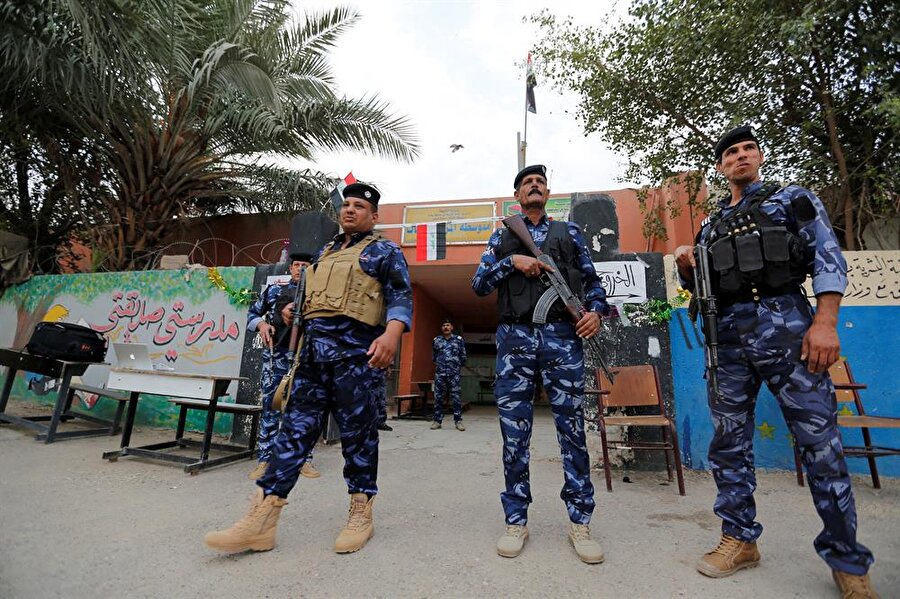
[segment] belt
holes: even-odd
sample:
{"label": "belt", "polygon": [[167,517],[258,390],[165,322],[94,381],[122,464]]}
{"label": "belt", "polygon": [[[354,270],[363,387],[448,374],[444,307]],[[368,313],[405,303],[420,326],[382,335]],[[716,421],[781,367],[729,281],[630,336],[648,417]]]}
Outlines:
{"label": "belt", "polygon": [[761,299],[798,293],[802,295],[802,289],[797,286],[791,286],[783,288],[765,288],[761,287],[755,288],[743,289],[736,293],[732,294],[722,294],[718,296],[718,303],[723,306],[729,306],[738,303],[759,302]]}

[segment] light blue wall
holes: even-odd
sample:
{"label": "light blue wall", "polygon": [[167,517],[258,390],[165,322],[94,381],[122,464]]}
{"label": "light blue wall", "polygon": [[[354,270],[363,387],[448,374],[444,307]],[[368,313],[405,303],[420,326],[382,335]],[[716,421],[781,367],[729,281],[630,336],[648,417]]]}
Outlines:
{"label": "light blue wall", "polygon": [[[900,416],[900,310],[900,306],[850,306],[841,308],[838,329],[842,346],[841,353],[850,363],[856,380],[869,386],[859,393],[868,414]],[[707,450],[711,437],[712,427],[706,403],[705,382],[702,378],[703,362],[703,346],[698,344],[685,309],[679,308],[670,323],[671,345],[674,379],[676,417],[684,464],[690,468],[707,469]],[[755,463],[758,468],[794,469],[794,465],[788,430],[774,397],[765,389],[760,393],[756,413],[756,433],[754,439]],[[872,429],[873,444],[900,448],[900,429]],[[889,476],[900,476],[900,456],[878,458],[879,473]],[[862,444],[861,432],[851,429],[841,429],[845,446]],[[865,459],[854,458],[848,460],[852,473],[868,474],[868,465]],[[689,349],[678,318],[684,325],[691,345]]]}

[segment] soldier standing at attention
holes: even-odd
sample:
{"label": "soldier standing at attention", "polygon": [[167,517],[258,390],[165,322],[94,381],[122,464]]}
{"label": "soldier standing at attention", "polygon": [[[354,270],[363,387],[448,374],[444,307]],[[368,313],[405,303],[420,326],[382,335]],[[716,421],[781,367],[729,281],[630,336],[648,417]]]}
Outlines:
{"label": "soldier standing at attention", "polygon": [[609,313],[606,297],[577,224],[550,220],[545,211],[549,189],[544,165],[532,165],[521,170],[514,179],[515,196],[521,207],[525,225],[535,244],[553,258],[573,292],[583,296],[587,311],[576,325],[571,323],[560,301],[552,307],[545,324],[532,323],[533,312],[544,288],[539,275],[551,268],[530,255],[511,231],[498,229],[491,235],[472,282],[475,293],[483,297],[497,288],[499,320],[496,336],[497,350],[495,392],[503,443],[505,490],[501,495],[507,530],[497,543],[497,554],[506,557],[518,557],[528,536],[527,513],[531,500],[529,465],[529,444],[532,433],[535,383],[540,379],[547,394],[557,432],[564,473],[564,484],[561,494],[570,518],[568,535],[577,555],[585,563],[601,563],[604,558],[600,545],[590,537],[589,523],[595,506],[583,417],[584,363],[583,338],[590,338],[600,330],[600,315]]}
{"label": "soldier standing at attention", "polygon": [[[712,288],[718,302],[718,397],[709,386],[709,405],[715,429],[709,450],[709,461],[719,493],[713,510],[722,520],[722,535],[717,547],[698,561],[697,570],[710,577],[722,577],[760,563],[757,541],[764,527],[755,521],[756,509],[753,494],[756,485],[752,448],[755,402],[763,380],[777,399],[802,457],[814,505],[825,527],[813,543],[818,553],[827,563],[844,597],[877,597],[866,574],[874,559],[872,553],[856,540],[857,520],[854,498],[837,423],[837,409],[833,386],[827,370],[839,357],[840,346],[836,329],[839,306],[847,284],[846,265],[822,202],[811,192],[794,184],[786,187],[760,180],[763,155],[752,127],[742,126],[725,133],[715,147],[716,170],[728,180],[731,192],[719,202],[720,211],[703,222],[697,242],[708,248]],[[675,253],[679,273],[686,285],[694,285],[694,246],[680,246]],[[809,274],[818,304],[814,312],[801,287]]]}
{"label": "soldier standing at attention", "polygon": [[453,334],[453,326],[450,319],[445,319],[442,324],[442,333],[434,338],[432,347],[433,362],[435,366],[434,394],[435,400],[434,420],[431,426],[432,430],[440,429],[442,425],[443,413],[443,403],[445,395],[449,393],[453,406],[455,428],[460,431],[464,431],[465,427],[462,421],[461,390],[461,368],[466,362],[467,357],[464,341],[461,336]]}
{"label": "soldier standing at attention", "polygon": [[374,532],[372,506],[377,493],[378,445],[378,403],[383,393],[384,369],[391,365],[403,333],[411,327],[412,291],[406,260],[397,244],[374,235],[380,192],[368,184],[357,182],[344,187],[340,221],[343,231],[330,242],[307,272],[306,297],[303,307],[304,337],[294,383],[266,472],[257,482],[258,488],[248,514],[229,529],[208,533],[204,541],[209,547],[226,552],[253,550],[262,551],[274,548],[278,520],[287,497],[299,478],[300,460],[319,438],[329,410],[337,419],[345,463],[344,476],[350,497],[349,518],[333,545],[337,554],[360,550]]}

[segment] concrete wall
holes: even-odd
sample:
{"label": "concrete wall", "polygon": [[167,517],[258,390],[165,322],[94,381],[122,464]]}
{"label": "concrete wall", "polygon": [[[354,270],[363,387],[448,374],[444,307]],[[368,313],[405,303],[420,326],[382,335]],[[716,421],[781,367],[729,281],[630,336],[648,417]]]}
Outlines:
{"label": "concrete wall", "polygon": [[[112,341],[149,344],[152,361],[174,367],[176,371],[237,375],[240,367],[246,320],[247,307],[232,303],[228,295],[209,282],[206,268],[191,271],[164,271],[38,276],[21,285],[8,289],[0,301],[0,346],[22,348],[27,342],[36,323],[43,321],[57,321],[81,324],[102,332],[111,340],[106,363],[116,364]],[[15,398],[50,405],[55,401],[56,382],[31,373],[18,372],[11,395]],[[139,402],[136,424],[175,428],[178,413],[163,397],[149,396]],[[237,288],[251,286],[254,268],[220,268],[220,274],[230,286]],[[97,402],[96,395],[81,398],[80,409],[96,412],[99,417],[111,417],[114,408],[108,400]],[[81,378],[85,383],[100,387],[105,386],[110,365],[92,365]],[[203,431],[205,414],[191,410],[187,427]],[[215,431],[227,435],[231,430],[232,416],[224,415],[217,418]],[[225,401],[234,401],[240,394],[234,382]]]}
{"label": "concrete wall", "polygon": [[[848,360],[857,381],[869,386],[860,392],[866,411],[873,415],[900,416],[900,278],[900,251],[884,252],[846,252],[850,282],[840,313],[838,328],[841,344],[841,355]],[[707,451],[712,429],[706,402],[705,382],[702,378],[703,364],[702,338],[692,328],[685,309],[677,309],[670,324],[671,346],[676,404],[675,409],[684,465],[698,469],[707,469]],[[754,448],[757,467],[794,469],[794,465],[788,430],[776,401],[766,388],[762,390],[757,404]],[[872,429],[873,444],[900,448],[900,429]],[[885,457],[878,460],[879,473],[900,477],[900,457]],[[845,445],[860,445],[862,440],[859,429],[841,429]],[[848,462],[853,473],[868,474],[868,466],[866,460],[852,459]],[[670,258],[667,269],[671,298],[674,267]]]}

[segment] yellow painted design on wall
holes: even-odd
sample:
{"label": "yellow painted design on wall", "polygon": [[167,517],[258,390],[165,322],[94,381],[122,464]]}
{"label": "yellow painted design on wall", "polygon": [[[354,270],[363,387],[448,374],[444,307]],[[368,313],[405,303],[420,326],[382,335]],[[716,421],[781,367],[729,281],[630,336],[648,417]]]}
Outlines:
{"label": "yellow painted design on wall", "polygon": [[768,439],[775,440],[774,434],[776,427],[769,425],[767,421],[765,421],[756,428],[760,431],[760,437],[763,439]]}
{"label": "yellow painted design on wall", "polygon": [[61,304],[57,303],[48,309],[42,320],[44,322],[59,322],[65,319],[70,313],[68,308]]}
{"label": "yellow painted design on wall", "polygon": [[[489,239],[494,229],[495,206],[493,202],[481,203],[410,206],[404,208],[402,245],[416,245],[416,224],[446,222],[446,244],[483,244]],[[456,222],[474,220],[479,222]]]}

